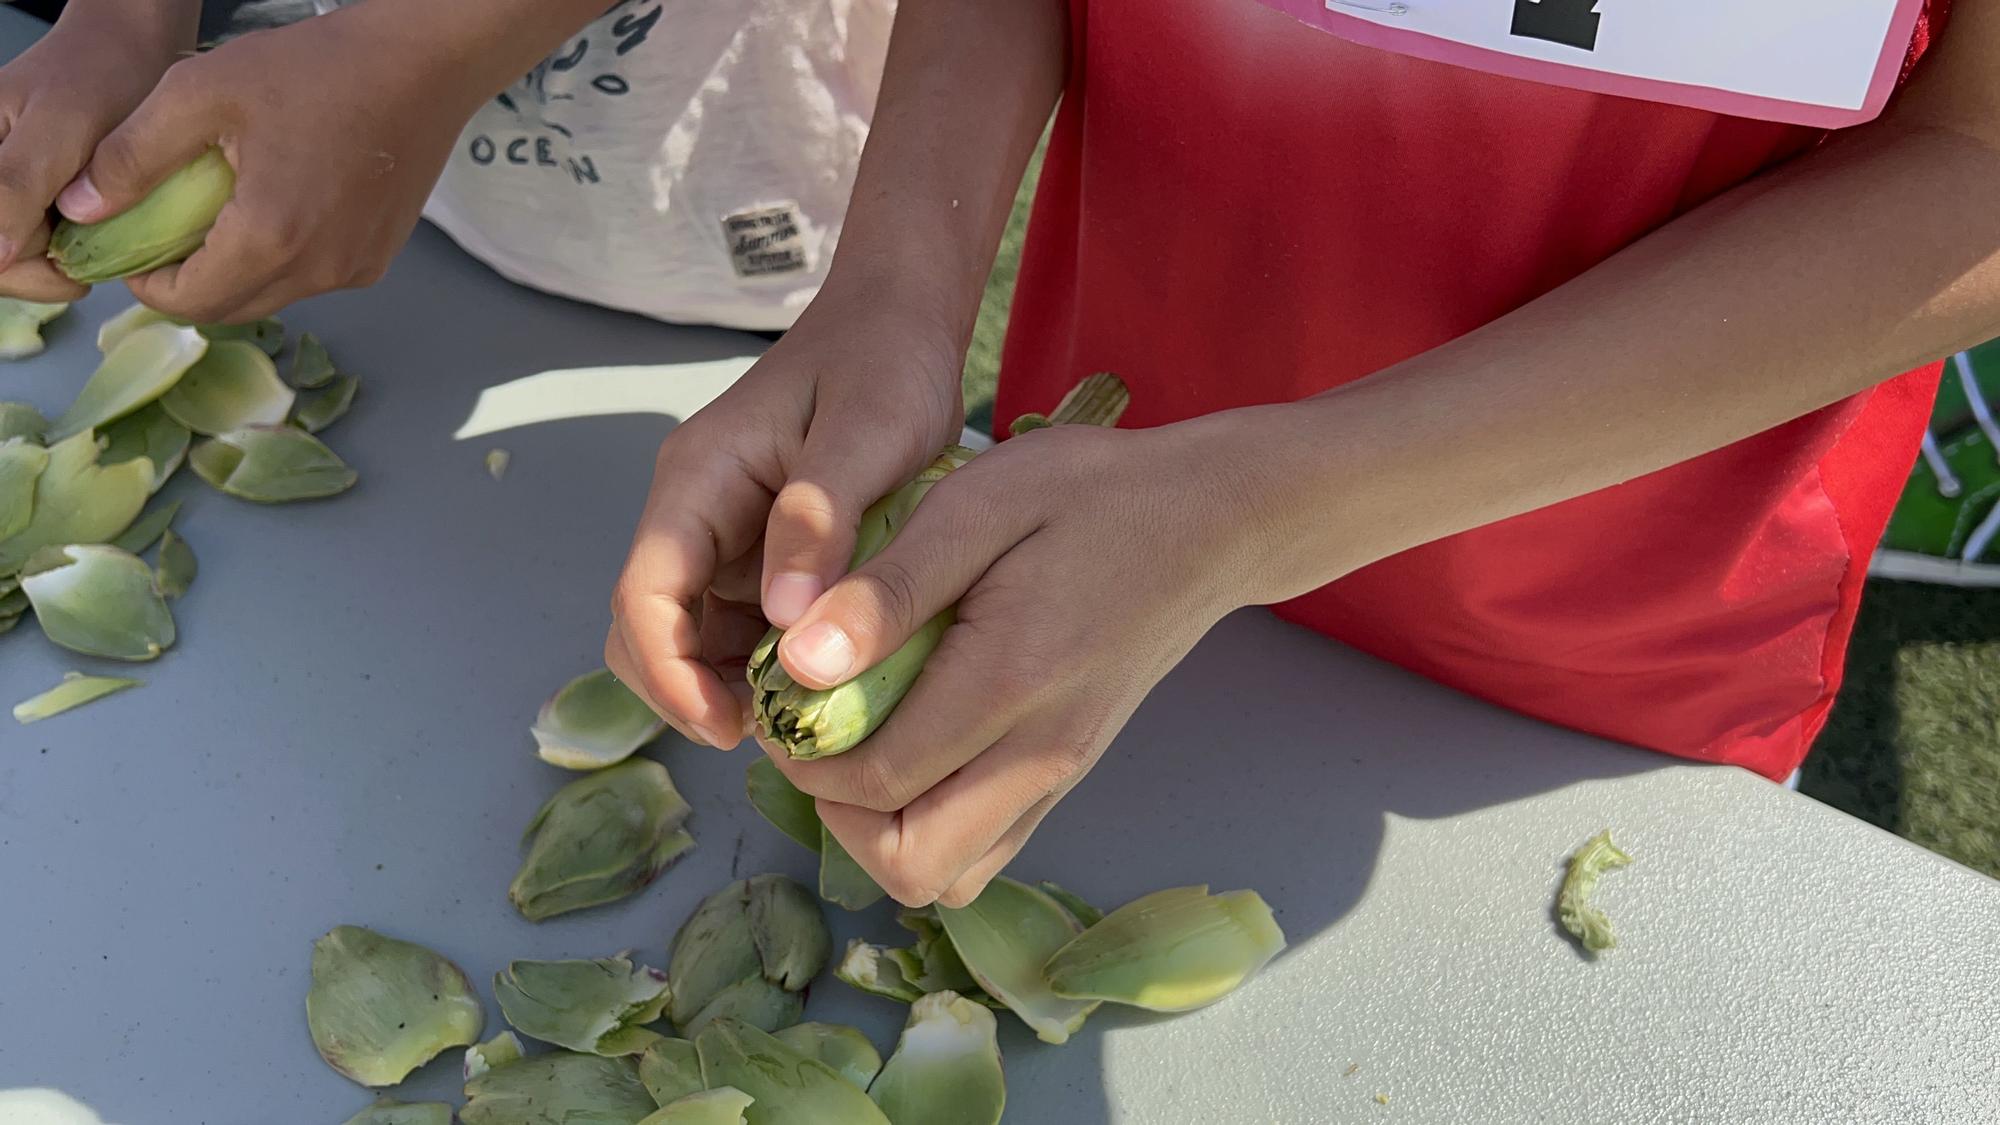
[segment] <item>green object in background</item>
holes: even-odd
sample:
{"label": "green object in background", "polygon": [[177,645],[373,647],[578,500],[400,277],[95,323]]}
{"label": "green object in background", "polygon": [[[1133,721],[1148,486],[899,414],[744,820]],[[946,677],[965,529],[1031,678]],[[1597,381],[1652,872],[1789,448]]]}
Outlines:
{"label": "green object in background", "polygon": [[1969,586],[2000,586],[2000,427],[1991,404],[2000,401],[2000,343],[1989,343],[1948,360],[1922,449],[1870,569],[1878,577]]}

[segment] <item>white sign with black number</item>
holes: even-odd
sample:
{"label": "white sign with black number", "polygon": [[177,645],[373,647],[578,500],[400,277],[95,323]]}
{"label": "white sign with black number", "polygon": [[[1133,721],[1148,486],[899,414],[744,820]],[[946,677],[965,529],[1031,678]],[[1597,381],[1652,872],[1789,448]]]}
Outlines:
{"label": "white sign with black number", "polygon": [[1852,124],[1875,116],[1894,84],[1923,0],[1262,0],[1307,22],[1359,43],[1542,82],[1751,116],[1824,125]]}

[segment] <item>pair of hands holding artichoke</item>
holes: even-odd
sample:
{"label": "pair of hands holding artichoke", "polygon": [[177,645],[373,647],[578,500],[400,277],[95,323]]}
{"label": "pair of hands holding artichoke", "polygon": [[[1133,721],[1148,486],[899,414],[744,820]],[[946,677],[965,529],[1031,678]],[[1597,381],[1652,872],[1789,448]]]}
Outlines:
{"label": "pair of hands holding artichoke", "polygon": [[935,484],[891,544],[847,574],[862,511],[913,478],[959,435],[963,337],[834,279],[800,321],[740,382],[670,434],[659,452],[653,488],[614,596],[606,664],[687,738],[725,749],[754,733],[745,661],[771,624],[787,629],[777,652],[787,674],[808,688],[834,687],[876,664],[954,602],[958,613],[906,698],[862,746],[841,755],[801,761],[769,742],[763,748],[796,786],[817,798],[823,822],[893,898],[907,904],[965,905],[1011,860],[1050,809],[1080,781],[1152,687],[1225,612],[1266,598],[1255,535],[1232,498],[1241,439],[1230,415],[1137,432],[1064,425],[1026,434],[976,458]]}

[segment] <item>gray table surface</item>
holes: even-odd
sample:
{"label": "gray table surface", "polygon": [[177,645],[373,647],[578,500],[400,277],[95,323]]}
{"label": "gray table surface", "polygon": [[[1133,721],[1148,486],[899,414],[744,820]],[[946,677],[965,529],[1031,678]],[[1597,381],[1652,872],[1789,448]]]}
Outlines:
{"label": "gray table surface", "polygon": [[[482,982],[511,957],[597,956],[631,946],[654,964],[693,904],[734,875],[777,869],[811,881],[812,858],[763,824],[740,796],[747,758],[664,740],[654,748],[694,807],[699,849],[638,897],[533,926],[505,902],[521,827],[566,774],[536,761],[526,727],[546,694],[598,660],[608,595],[667,420],[643,415],[563,421],[460,444],[449,438],[483,387],[549,368],[713,359],[753,351],[758,341],[724,331],[672,328],[535,294],[498,279],[425,228],[381,286],[309,301],[287,314],[365,380],[355,411],[325,436],[362,474],[358,488],[333,502],[264,509],[212,493],[186,473],[172,486],[202,574],[177,611],[182,638],[133,691],[34,727],[0,727],[0,1087],[60,1087],[120,1125],[338,1123],[370,1099],[316,1058],[302,1020],[310,941],[337,923],[365,924],[442,950]],[[1053,813],[1014,867],[1112,904],[1165,885],[1254,886],[1272,902],[1294,945],[1266,974],[1223,1004],[1177,1019],[1105,1010],[1068,1047],[1046,1047],[1003,1017],[1013,1122],[1994,1122],[2000,1113],[2000,885],[1743,772],[1678,764],[1507,715],[1250,611],[1229,619],[1154,693],[1087,783]],[[1565,854],[1608,824],[1637,859],[1602,886],[1622,945],[1593,964],[1558,937],[1548,912]],[[127,301],[114,285],[52,326],[46,355],[0,368],[0,396],[59,409],[94,362],[93,326]],[[30,624],[0,641],[0,703],[12,704],[74,669],[130,671],[56,650]],[[826,977],[812,990],[809,1017],[858,1024],[887,1052],[903,1012]],[[455,1051],[414,1076],[399,1097],[456,1096]],[[899,934],[884,907],[857,916],[830,909],[837,937]],[[504,481],[489,480],[480,457],[493,444],[514,454]],[[15,12],[0,12],[0,39],[22,34]]]}

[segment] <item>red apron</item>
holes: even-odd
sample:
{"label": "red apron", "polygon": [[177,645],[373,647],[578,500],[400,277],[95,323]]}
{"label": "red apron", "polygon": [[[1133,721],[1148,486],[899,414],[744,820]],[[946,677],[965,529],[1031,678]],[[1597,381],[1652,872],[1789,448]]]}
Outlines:
{"label": "red apron", "polygon": [[[1538,84],[1354,45],[1249,0],[1072,0],[1072,67],[1040,182],[1014,300],[996,416],[1047,408],[1083,373],[1114,369],[1134,386],[1128,425],[1153,426],[1233,407],[1302,398],[1387,367],[1477,328],[1568,280],[1681,213],[1814,146],[1819,131]],[[1779,779],[1797,767],[1831,707],[1868,560],[1915,456],[1939,370],[1934,365],[1726,448],[1646,477],[1397,554],[1278,608],[1280,615],[1464,691],[1559,724],[1686,757],[1735,763]],[[1920,24],[1912,58],[1928,43],[1935,16]]]}

